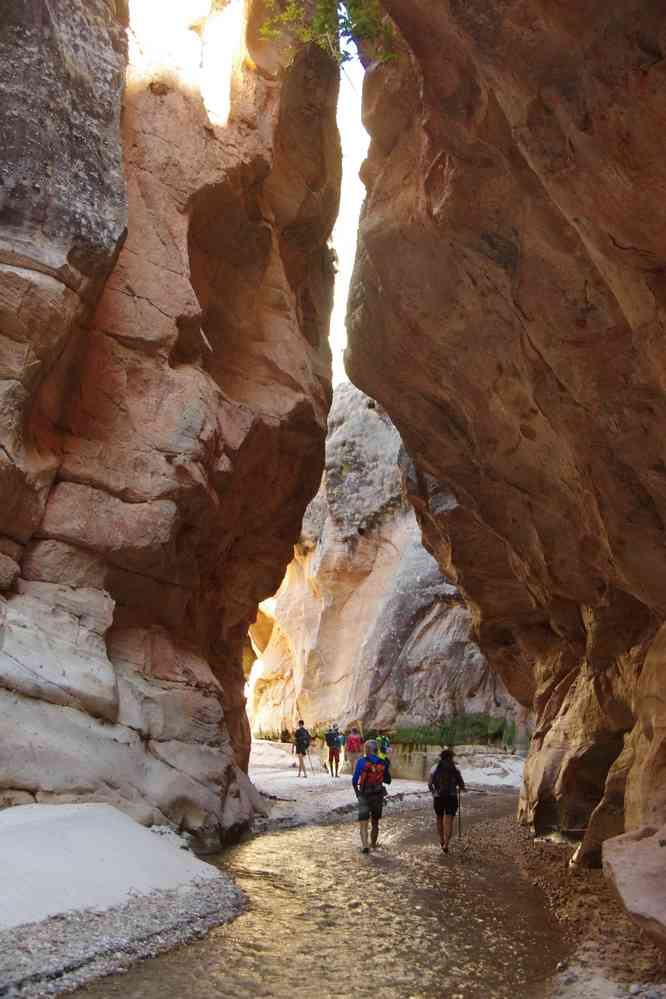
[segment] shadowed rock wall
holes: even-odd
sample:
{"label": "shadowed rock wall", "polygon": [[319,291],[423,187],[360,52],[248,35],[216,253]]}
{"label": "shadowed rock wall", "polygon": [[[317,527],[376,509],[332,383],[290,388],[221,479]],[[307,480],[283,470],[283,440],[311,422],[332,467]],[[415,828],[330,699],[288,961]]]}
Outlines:
{"label": "shadowed rock wall", "polygon": [[405,41],[401,59],[368,70],[363,112],[373,140],[363,174],[368,189],[348,314],[350,345],[346,362],[352,380],[386,407],[415,463],[407,484],[429,548],[466,597],[481,647],[513,696],[536,709],[537,721],[520,812],[540,830],[555,827],[586,836],[584,851],[596,860],[600,840],[625,828],[666,818],[662,638],[654,639],[666,612],[666,368],[663,341],[666,300],[666,165],[663,155],[666,65],[666,21],[660,0],[548,4],[537,1],[384,0]]}
{"label": "shadowed rock wall", "polygon": [[335,114],[338,70],[318,49],[301,50],[287,71],[281,51],[259,39],[260,6],[248,4],[247,36],[240,0],[162,5],[143,0],[130,3],[129,67],[124,91],[126,40],[121,5],[110,0],[10,3],[0,25],[3,151],[0,215],[0,637],[0,786],[3,802],[108,800],[146,822],[171,821],[213,845],[251,820],[255,798],[245,774],[250,745],[240,656],[258,602],[277,588],[299,532],[302,515],[320,480],[330,384],[327,332],[333,273],[326,243],[337,211],[340,166]]}
{"label": "shadowed rock wall", "polygon": [[260,656],[251,672],[248,710],[255,733],[293,730],[300,716],[313,729],[334,721],[388,729],[434,723],[443,717],[475,712],[517,720],[521,730],[527,713],[509,696],[470,637],[471,616],[455,587],[443,577],[436,561],[424,550],[414,512],[403,498],[398,460],[402,441],[384,412],[349,383],[335,388],[326,447],[326,469],[321,488],[306,512],[301,538],[275,601],[265,603],[250,636]]}

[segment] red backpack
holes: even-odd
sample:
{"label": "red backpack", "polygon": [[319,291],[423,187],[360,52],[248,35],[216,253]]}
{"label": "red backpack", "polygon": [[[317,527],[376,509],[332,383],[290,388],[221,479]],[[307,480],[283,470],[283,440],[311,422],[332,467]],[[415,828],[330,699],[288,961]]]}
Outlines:
{"label": "red backpack", "polygon": [[375,763],[366,758],[364,767],[359,778],[359,789],[362,794],[367,795],[378,793],[382,791],[385,774],[385,768],[382,762]]}
{"label": "red backpack", "polygon": [[357,753],[361,751],[362,747],[362,738],[358,735],[348,735],[346,743],[346,748],[348,752],[353,753]]}

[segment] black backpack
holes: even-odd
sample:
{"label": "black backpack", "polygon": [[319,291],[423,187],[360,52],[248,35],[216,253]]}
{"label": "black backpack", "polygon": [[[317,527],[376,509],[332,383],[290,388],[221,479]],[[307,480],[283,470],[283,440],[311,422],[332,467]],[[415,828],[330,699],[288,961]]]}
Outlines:
{"label": "black backpack", "polygon": [[301,750],[303,754],[307,751],[310,743],[310,736],[308,731],[304,728],[296,729],[295,737],[295,741],[297,749]]}
{"label": "black backpack", "polygon": [[325,734],[325,739],[326,743],[329,748],[338,748],[338,737],[337,733],[332,730],[328,730]]}
{"label": "black backpack", "polygon": [[457,769],[452,763],[439,762],[433,775],[431,783],[433,789],[436,797],[456,796],[460,781]]}

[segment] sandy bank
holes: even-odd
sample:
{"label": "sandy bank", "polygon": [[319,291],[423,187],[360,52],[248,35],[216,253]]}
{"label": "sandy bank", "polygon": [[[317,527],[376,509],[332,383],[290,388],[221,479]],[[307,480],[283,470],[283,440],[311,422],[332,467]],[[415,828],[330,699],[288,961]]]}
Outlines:
{"label": "sandy bank", "polygon": [[[256,740],[252,745],[249,772],[253,782],[267,801],[269,817],[255,821],[256,831],[294,827],[306,824],[341,820],[356,813],[356,803],[349,773],[341,773],[337,780],[328,774],[317,754],[313,750],[307,766],[308,778],[297,777],[296,759],[289,744]],[[487,752],[468,754],[462,748],[457,761],[467,785],[472,789],[519,789],[522,777],[523,760],[519,757],[511,757]],[[424,781],[396,779],[388,786],[389,796],[386,811],[419,808],[430,803],[431,798]]]}
{"label": "sandy bank", "polygon": [[29,805],[0,811],[0,996],[38,997],[69,991],[92,979],[125,969],[134,961],[203,935],[208,929],[235,916],[242,907],[242,896],[230,879],[178,846],[176,836],[157,836],[111,806],[100,804],[66,806]]}

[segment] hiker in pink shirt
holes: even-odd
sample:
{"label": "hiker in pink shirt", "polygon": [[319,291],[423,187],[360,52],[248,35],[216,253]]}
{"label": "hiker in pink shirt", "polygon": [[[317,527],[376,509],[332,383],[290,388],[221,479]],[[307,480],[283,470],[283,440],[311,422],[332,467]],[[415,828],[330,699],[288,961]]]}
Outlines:
{"label": "hiker in pink shirt", "polygon": [[354,725],[346,737],[345,746],[345,756],[350,765],[352,774],[354,773],[357,762],[363,752],[363,740],[357,728]]}

